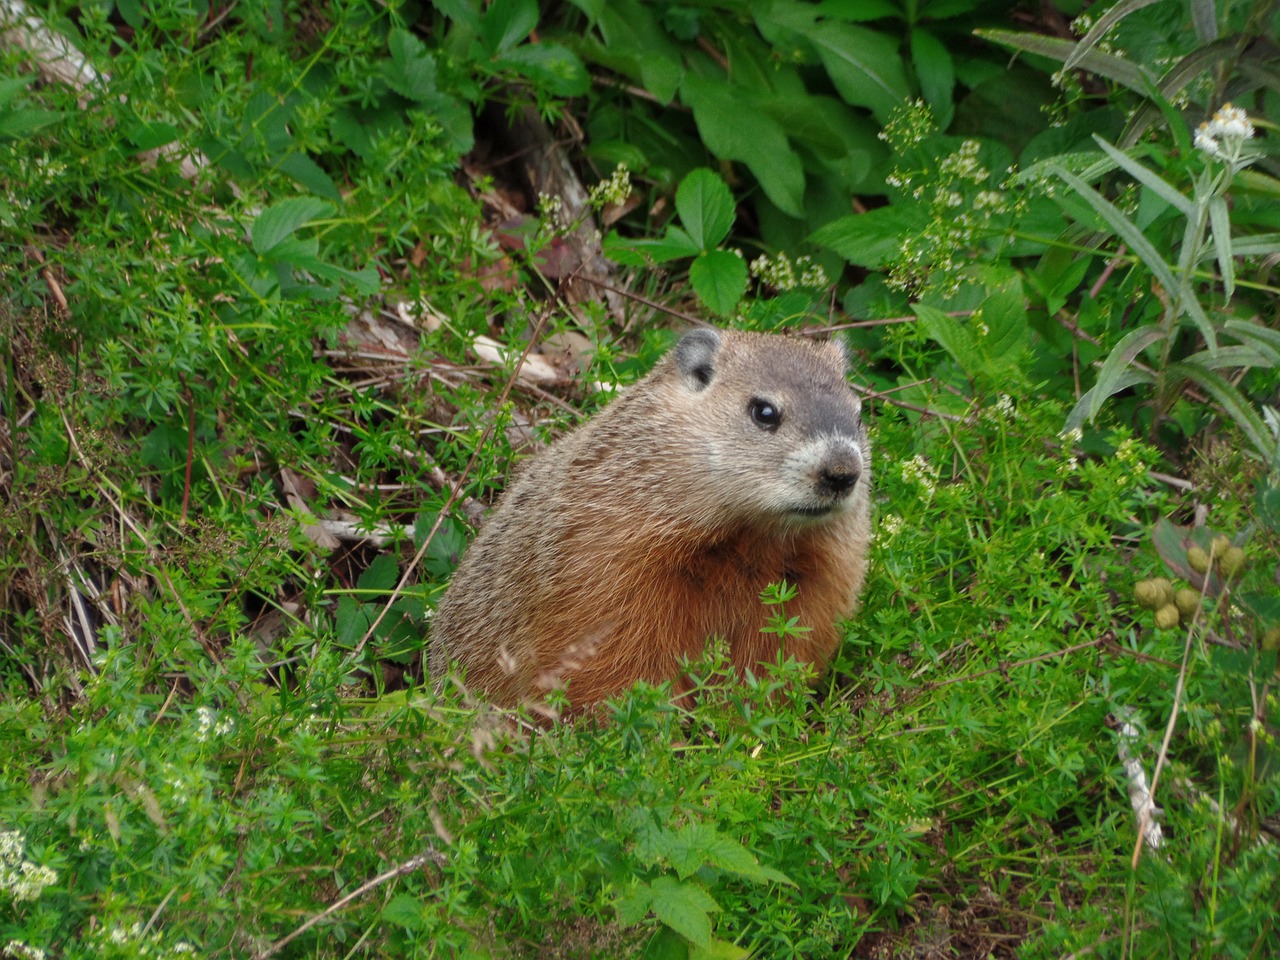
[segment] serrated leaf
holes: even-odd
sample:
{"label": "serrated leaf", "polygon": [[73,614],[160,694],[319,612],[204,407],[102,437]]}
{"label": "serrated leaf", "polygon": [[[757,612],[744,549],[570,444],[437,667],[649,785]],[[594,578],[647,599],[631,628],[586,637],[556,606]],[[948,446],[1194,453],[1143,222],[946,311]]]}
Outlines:
{"label": "serrated leaf", "polygon": [[1165,331],[1157,324],[1148,324],[1132,331],[1120,340],[1104,361],[1093,389],[1089,392],[1093,395],[1088,414],[1089,421],[1095,418],[1103,402],[1120,389],[1119,384],[1121,375],[1129,371],[1133,361],[1142,351],[1166,337]]}
{"label": "serrated leaf", "polygon": [[534,81],[553,95],[563,97],[579,96],[587,93],[590,87],[590,77],[584,65],[577,55],[561,45],[549,41],[535,44],[526,44],[510,50],[495,61],[495,66],[509,68]]}
{"label": "serrated leaf", "polygon": [[394,895],[383,907],[380,914],[383,921],[410,930],[420,930],[424,928],[423,908],[421,903],[413,897],[403,893]]}
{"label": "serrated leaf", "polygon": [[263,210],[251,225],[251,237],[253,248],[259,254],[266,254],[289,237],[302,226],[332,212],[334,208],[330,203],[315,197],[293,197],[278,202]]}
{"label": "serrated leaf", "polygon": [[731,315],[741,300],[745,290],[748,273],[748,268],[743,258],[729,251],[713,250],[696,258],[690,266],[689,273],[691,285],[701,301],[712,311],[722,316]]}
{"label": "serrated leaf", "polygon": [[692,241],[701,251],[715,249],[727,237],[735,218],[735,205],[729,188],[717,174],[706,168],[699,168],[690,172],[682,181],[676,191],[675,204],[681,223]]}
{"label": "serrated leaf", "polygon": [[421,101],[431,98],[436,94],[436,61],[424,43],[406,29],[397,27],[390,32],[388,39],[390,59],[383,64],[383,77],[391,89],[407,99]]}
{"label": "serrated leaf", "polygon": [[931,339],[943,347],[966,375],[971,376],[981,367],[983,358],[978,349],[972,329],[964,321],[950,316],[941,310],[923,303],[912,304],[912,309],[919,319],[922,327]]}
{"label": "serrated leaf", "polygon": [[656,878],[651,885],[652,895],[651,908],[660,921],[696,945],[707,946],[712,941],[710,914],[720,910],[719,905],[701,885],[664,876]]}
{"label": "serrated leaf", "polygon": [[280,159],[277,165],[280,171],[293,179],[310,193],[337,203],[341,203],[341,193],[326,172],[306,154],[301,152],[293,152]]}
{"label": "serrated leaf", "polygon": [[690,943],[687,954],[688,960],[744,960],[752,955],[750,951],[725,940],[713,938],[711,942],[705,946]]}
{"label": "serrated leaf", "polygon": [[389,554],[379,554],[360,575],[357,580],[357,588],[363,591],[390,591],[395,585],[399,576],[398,563]]}
{"label": "serrated leaf", "polygon": [[639,883],[613,902],[620,923],[625,926],[632,926],[643,920],[647,914],[654,897],[653,889],[648,884]]}
{"label": "serrated leaf", "polygon": [[841,217],[823,226],[809,236],[807,241],[834,251],[850,263],[870,269],[880,269],[900,256],[905,238],[916,236],[928,224],[928,215],[919,205],[901,204],[876,208],[863,213]]}

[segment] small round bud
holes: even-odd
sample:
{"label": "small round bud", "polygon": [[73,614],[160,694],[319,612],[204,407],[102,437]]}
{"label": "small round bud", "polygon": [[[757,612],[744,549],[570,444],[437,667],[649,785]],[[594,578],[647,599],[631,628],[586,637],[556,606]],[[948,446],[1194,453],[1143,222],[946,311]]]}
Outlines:
{"label": "small round bud", "polygon": [[1156,610],[1154,619],[1156,627],[1162,629],[1170,629],[1178,626],[1180,619],[1179,610],[1175,604],[1170,603]]}
{"label": "small round bud", "polygon": [[1163,605],[1161,592],[1154,580],[1142,580],[1135,585],[1134,592],[1135,601],[1140,608],[1154,610]]}
{"label": "small round bud", "polygon": [[1223,534],[1213,538],[1211,542],[1212,549],[1214,556],[1221,558],[1231,546],[1230,539]]}
{"label": "small round bud", "polygon": [[1245,551],[1240,547],[1231,545],[1222,555],[1220,561],[1220,568],[1226,576],[1233,577],[1243,568],[1245,561]]}
{"label": "small round bud", "polygon": [[1201,600],[1200,591],[1189,588],[1181,588],[1175,593],[1174,603],[1183,618],[1191,618],[1199,607]]}
{"label": "small round bud", "polygon": [[1204,573],[1208,571],[1210,563],[1209,558],[1209,554],[1201,547],[1197,545],[1193,545],[1187,549],[1187,561],[1190,567],[1198,573]]}

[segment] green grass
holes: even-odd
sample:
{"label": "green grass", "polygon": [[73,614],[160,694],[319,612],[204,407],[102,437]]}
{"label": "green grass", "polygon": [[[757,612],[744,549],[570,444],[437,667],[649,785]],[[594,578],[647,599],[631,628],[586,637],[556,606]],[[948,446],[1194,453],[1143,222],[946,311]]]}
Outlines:
{"label": "green grass", "polygon": [[[114,75],[109,93],[34,84],[23,53],[0,53],[0,79],[23,79],[0,104],[0,563],[0,952],[15,957],[315,956],[462,957],[854,957],[939,950],[944,955],[1265,957],[1279,952],[1274,677],[1276,506],[1261,465],[1223,428],[1206,434],[1198,460],[1140,440],[1109,413],[1079,441],[1058,435],[1072,401],[1069,370],[1033,384],[978,342],[976,391],[941,344],[912,323],[852,335],[861,380],[892,393],[871,402],[877,532],[864,603],[830,672],[816,679],[792,662],[736,679],[715,647],[690,668],[699,695],[673,704],[668,687],[640,687],[610,704],[599,721],[544,725],[423,683],[423,625],[469,535],[465,501],[446,515],[419,568],[408,564],[448,500],[441,474],[481,502],[500,489],[526,434],[550,435],[606,401],[573,384],[504,393],[506,372],[474,365],[470,336],[497,333],[517,350],[543,316],[548,333],[584,326],[600,350],[583,379],[634,380],[670,338],[657,322],[630,333],[592,307],[581,324],[488,229],[487,178],[460,174],[473,104],[523,93],[552,113],[564,107],[554,82],[522,72],[524,36],[495,54],[443,19],[414,40],[409,12],[355,2],[322,9],[297,3],[266,17],[237,9],[213,27],[174,3],[133,24],[133,8],[54,21]],[[1133,586],[1186,560],[1151,532],[1161,517],[1188,525],[1207,503],[1207,526],[1246,545],[1248,564],[1192,626],[1158,631]],[[1118,749],[1120,717],[1146,730],[1132,748],[1150,777],[1174,708],[1178,715],[1157,794],[1166,845],[1131,862],[1137,832]],[[442,324],[403,330],[409,357],[382,356],[351,338],[351,307],[430,303]],[[771,329],[817,307],[797,293],[746,300],[739,323]],[[191,183],[170,156],[147,168],[136,151],[171,134],[216,161]],[[344,520],[379,536],[317,543],[311,516]],[[1012,265],[983,274],[991,289],[1029,316]],[[1049,370],[1055,346],[1026,328],[1027,369]],[[993,370],[1017,386],[1011,401],[981,391]],[[482,283],[486,266],[513,271],[510,286]],[[1151,473],[1190,471],[1193,492]],[[881,297],[878,278],[850,297]]]}

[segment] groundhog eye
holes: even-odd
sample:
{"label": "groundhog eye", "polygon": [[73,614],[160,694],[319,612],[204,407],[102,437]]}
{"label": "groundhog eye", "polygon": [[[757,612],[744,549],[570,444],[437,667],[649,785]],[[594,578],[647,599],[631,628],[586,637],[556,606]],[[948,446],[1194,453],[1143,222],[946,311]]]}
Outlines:
{"label": "groundhog eye", "polygon": [[780,409],[771,402],[758,398],[753,398],[749,403],[749,413],[754,423],[761,428],[768,431],[776,430],[782,421],[782,414]]}

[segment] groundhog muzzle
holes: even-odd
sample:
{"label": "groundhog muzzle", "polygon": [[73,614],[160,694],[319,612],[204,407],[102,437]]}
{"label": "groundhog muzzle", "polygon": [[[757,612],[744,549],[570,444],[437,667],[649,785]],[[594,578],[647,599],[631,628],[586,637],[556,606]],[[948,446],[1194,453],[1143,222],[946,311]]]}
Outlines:
{"label": "groundhog muzzle", "polygon": [[[450,661],[462,667],[468,687],[505,706],[564,686],[575,710],[623,690],[637,681],[678,679],[681,658],[698,656],[709,637],[724,637],[738,672],[786,653],[823,669],[839,644],[837,620],[854,612],[864,579],[870,532],[870,452],[859,400],[845,381],[847,360],[839,345],[753,333],[699,329],[687,334],[651,372],[593,418],[528,461],[459,565],[432,622],[431,668],[438,677]],[[759,595],[769,584],[785,580],[799,590],[785,611],[809,631],[783,640],[760,631],[768,616]]]}

